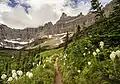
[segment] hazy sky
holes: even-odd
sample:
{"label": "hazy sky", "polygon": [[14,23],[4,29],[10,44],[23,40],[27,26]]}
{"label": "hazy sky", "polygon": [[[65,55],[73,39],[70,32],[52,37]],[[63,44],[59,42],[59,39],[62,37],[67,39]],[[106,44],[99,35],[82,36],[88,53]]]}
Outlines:
{"label": "hazy sky", "polygon": [[[59,19],[63,11],[64,12],[71,16],[75,16],[79,14],[81,12],[83,12],[84,15],[88,13],[90,8],[90,0],[0,0],[0,22],[1,24],[5,24],[10,27],[12,28],[21,29],[28,27],[37,27],[41,25],[44,25],[45,23],[50,21],[54,23]],[[104,6],[112,0],[100,0],[100,1]]]}

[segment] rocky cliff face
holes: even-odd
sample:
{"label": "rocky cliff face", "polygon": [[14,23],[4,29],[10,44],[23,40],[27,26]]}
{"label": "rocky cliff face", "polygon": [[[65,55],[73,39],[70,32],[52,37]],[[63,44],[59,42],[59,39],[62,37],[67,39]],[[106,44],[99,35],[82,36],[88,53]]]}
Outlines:
{"label": "rocky cliff face", "polygon": [[[37,37],[41,37],[45,35],[51,35],[55,34],[64,33],[68,31],[71,32],[75,32],[76,30],[76,25],[80,25],[81,27],[81,31],[83,27],[83,26],[87,26],[86,27],[91,25],[95,22],[94,17],[95,15],[91,13],[89,13],[85,16],[81,13],[77,16],[73,17],[69,16],[66,15],[68,14],[63,13],[59,20],[56,22],[57,23],[53,25],[52,22],[49,22],[44,25],[45,26],[41,26],[37,28],[27,28],[23,30],[13,29],[10,28],[5,25],[0,25],[0,42],[4,42],[5,39],[9,40],[14,39],[14,40],[20,38],[19,42],[20,40],[20,42],[24,41],[25,42],[31,39],[36,39]],[[108,16],[112,10],[113,4],[113,2],[109,3],[111,4],[106,5],[106,7],[102,9],[105,11],[105,15]],[[0,45],[2,45],[1,43]]]}

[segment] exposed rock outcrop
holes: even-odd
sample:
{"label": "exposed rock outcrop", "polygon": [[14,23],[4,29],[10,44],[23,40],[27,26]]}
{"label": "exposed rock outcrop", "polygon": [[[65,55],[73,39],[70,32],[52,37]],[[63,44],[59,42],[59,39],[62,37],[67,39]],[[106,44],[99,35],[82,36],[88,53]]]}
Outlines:
{"label": "exposed rock outcrop", "polygon": [[[14,39],[18,39],[18,38],[22,39],[19,41],[27,41],[31,39],[35,39],[39,37],[41,37],[45,35],[50,35],[64,33],[68,31],[71,32],[75,32],[76,30],[76,25],[80,25],[81,27],[81,31],[83,27],[83,26],[87,27],[91,25],[96,21],[94,19],[95,15],[93,13],[89,12],[88,14],[84,16],[81,12],[78,16],[71,17],[73,16],[67,16],[67,14],[63,13],[62,14],[62,15],[58,21],[57,20],[56,24],[53,25],[52,22],[49,22],[44,25],[45,26],[41,26],[37,28],[27,28],[22,30],[18,29],[14,29],[10,28],[5,25],[0,25],[0,42],[2,42],[6,39],[9,40]],[[112,10],[113,8],[113,2],[110,3],[103,8],[104,12],[105,10],[105,15],[108,16]]]}

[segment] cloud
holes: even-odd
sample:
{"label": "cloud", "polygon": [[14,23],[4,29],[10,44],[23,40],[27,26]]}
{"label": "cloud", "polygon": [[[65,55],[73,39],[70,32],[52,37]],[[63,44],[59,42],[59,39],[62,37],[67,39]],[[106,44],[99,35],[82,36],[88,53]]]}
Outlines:
{"label": "cloud", "polygon": [[[68,14],[68,15],[73,16],[77,15],[81,12],[83,12],[83,14],[87,14],[90,8],[90,3],[88,1],[90,0],[7,0],[3,0],[1,4],[0,2],[0,23],[6,24],[8,26],[13,28],[22,29],[28,27],[37,27],[41,25],[43,25],[47,22],[52,21],[54,23],[59,19],[63,11],[64,12]],[[106,1],[110,1],[110,0],[104,1],[106,0],[100,0],[104,3],[101,4],[105,4],[108,2]],[[65,4],[69,2],[71,4]],[[14,5],[16,6],[13,6]]]}
{"label": "cloud", "polygon": [[2,19],[5,23],[6,24],[11,27],[16,28],[16,27],[19,28],[23,28],[27,27],[30,21],[31,20],[25,12],[23,8],[19,6],[13,9],[11,10],[13,11],[7,12],[2,13]]}
{"label": "cloud", "polygon": [[[36,26],[36,25],[44,25],[46,22],[49,22],[52,21],[52,22],[55,22],[58,19],[59,16],[57,15],[57,13],[55,12],[54,11],[53,8],[49,5],[48,4],[41,5],[41,7],[39,9],[33,9],[29,13],[32,18],[32,22],[34,23],[33,26]],[[35,23],[34,22],[35,22]],[[31,25],[32,26],[32,25]]]}
{"label": "cloud", "polygon": [[64,9],[63,9],[68,15],[72,15],[75,16],[79,14],[81,12],[85,15],[88,13],[91,5],[89,4],[91,3],[86,0],[74,0],[70,1],[72,0],[67,0],[64,5]]}

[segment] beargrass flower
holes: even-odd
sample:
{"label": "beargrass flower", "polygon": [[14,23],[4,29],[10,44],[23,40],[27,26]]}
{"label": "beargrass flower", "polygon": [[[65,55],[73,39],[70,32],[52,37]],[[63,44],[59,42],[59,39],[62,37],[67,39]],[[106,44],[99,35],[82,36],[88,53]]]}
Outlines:
{"label": "beargrass flower", "polygon": [[83,53],[84,56],[87,54]]}
{"label": "beargrass flower", "polygon": [[17,72],[16,71],[16,70],[12,70],[12,74]]}
{"label": "beargrass flower", "polygon": [[17,77],[17,73],[12,73],[12,77],[16,79]]}
{"label": "beargrass flower", "polygon": [[40,64],[37,64],[37,68],[39,65]]}
{"label": "beargrass flower", "polygon": [[39,61],[39,66],[41,63],[41,61]]}
{"label": "beargrass flower", "polygon": [[15,56],[10,57],[13,59],[14,57]]}
{"label": "beargrass flower", "polygon": [[6,74],[2,74],[1,79],[4,79],[2,80],[6,79],[7,75]]}
{"label": "beargrass flower", "polygon": [[79,73],[82,71],[80,70],[76,71]]}
{"label": "beargrass flower", "polygon": [[26,75],[28,78],[32,78],[33,77],[33,73],[31,72],[27,72]]}
{"label": "beargrass flower", "polygon": [[35,65],[34,61],[33,63],[32,63],[34,67]]}
{"label": "beargrass flower", "polygon": [[91,65],[91,62],[88,62],[88,65]]}
{"label": "beargrass flower", "polygon": [[93,52],[93,55],[96,56],[98,54],[95,52]]}
{"label": "beargrass flower", "polygon": [[100,48],[103,48],[104,46],[104,42],[102,40],[99,45],[100,45]]}
{"label": "beargrass flower", "polygon": [[116,53],[117,56],[120,57],[120,50],[117,50]]}
{"label": "beargrass flower", "polygon": [[90,54],[90,51],[87,53]]}
{"label": "beargrass flower", "polygon": [[18,70],[17,73],[20,77],[21,76],[23,75],[23,72],[20,70]]}
{"label": "beargrass flower", "polygon": [[116,56],[116,52],[113,51],[110,55],[111,60],[114,60]]}
{"label": "beargrass flower", "polygon": [[85,47],[85,50],[87,50],[87,47]]}
{"label": "beargrass flower", "polygon": [[44,69],[46,65],[44,63],[43,67]]}
{"label": "beargrass flower", "polygon": [[65,67],[65,63],[64,61],[64,65]]}
{"label": "beargrass flower", "polygon": [[96,51],[98,53],[101,51],[97,48]]}
{"label": "beargrass flower", "polygon": [[10,76],[7,81],[9,82],[13,80],[12,76],[11,78]]}

